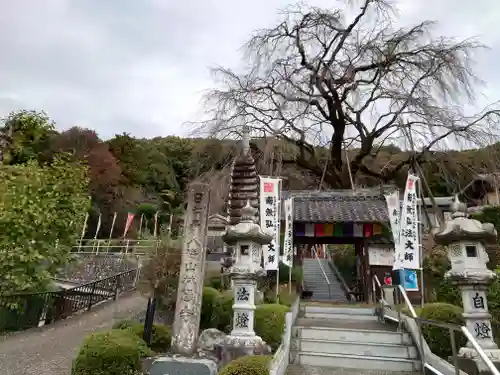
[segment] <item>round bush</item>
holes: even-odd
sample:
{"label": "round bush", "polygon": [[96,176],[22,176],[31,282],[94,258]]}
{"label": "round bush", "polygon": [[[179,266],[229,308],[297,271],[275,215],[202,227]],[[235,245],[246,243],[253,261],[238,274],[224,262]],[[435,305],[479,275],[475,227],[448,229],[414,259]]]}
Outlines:
{"label": "round bush", "polygon": [[221,293],[217,290],[211,287],[205,287],[203,291],[202,303],[201,312],[200,327],[201,329],[214,328],[214,323],[212,319],[213,317],[213,313],[214,307],[216,303],[221,296]]}
{"label": "round bush", "polygon": [[[460,307],[446,303],[431,303],[429,304],[425,304],[424,307],[418,310],[418,315],[422,319],[459,325],[463,325],[464,321],[462,315],[463,310]],[[428,324],[422,323],[422,330],[424,337],[432,352],[442,358],[446,360],[452,355],[450,336],[449,329],[438,327]],[[467,341],[462,332],[455,332],[455,337],[456,347],[459,348],[465,345]]]}
{"label": "round bush", "polygon": [[269,373],[269,363],[273,357],[270,356],[244,356],[246,357],[241,357],[227,364],[218,374],[221,375],[264,375]]}
{"label": "round bush", "polygon": [[90,335],[85,340],[72,366],[72,375],[137,375],[141,367],[140,359],[153,354],[142,340],[127,330],[115,330],[105,332],[101,332]]}
{"label": "round bush", "polygon": [[213,307],[212,314],[212,321],[213,327],[218,329],[226,333],[230,333],[232,324],[233,312],[232,307],[234,299],[233,292],[228,290],[227,292],[220,294]]}
{"label": "round bush", "polygon": [[209,278],[206,283],[208,287],[210,287],[219,291],[223,290],[224,288],[223,282],[221,276],[213,276]]}
{"label": "round bush", "polygon": [[[152,330],[151,341],[149,348],[158,353],[164,353],[170,349],[172,337],[171,327],[161,324],[153,324]],[[129,327],[125,328],[131,332],[136,336],[142,340],[144,331],[144,324],[140,323],[135,323],[134,325]]]}
{"label": "round bush", "polygon": [[131,320],[122,320],[114,324],[112,328],[115,329],[127,329],[135,326],[139,323],[138,322]]}
{"label": "round bush", "polygon": [[287,292],[281,292],[279,296],[279,303],[282,305],[290,307],[293,303],[295,299],[295,294]]}
{"label": "round bush", "polygon": [[274,353],[281,343],[282,335],[284,331],[285,323],[285,316],[289,309],[288,307],[280,304],[264,304],[257,306],[255,312],[255,331],[272,349]]}

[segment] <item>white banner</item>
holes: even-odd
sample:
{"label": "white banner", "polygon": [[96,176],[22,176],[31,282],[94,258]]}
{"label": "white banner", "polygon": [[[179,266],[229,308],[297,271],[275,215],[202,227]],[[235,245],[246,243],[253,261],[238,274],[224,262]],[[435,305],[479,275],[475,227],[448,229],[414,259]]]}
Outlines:
{"label": "white banner", "polygon": [[395,250],[393,269],[398,269],[399,265],[399,256],[400,250],[399,241],[400,231],[401,205],[399,195],[399,191],[397,190],[392,193],[385,196],[389,217],[391,229],[393,235],[394,247],[394,252]]}
{"label": "white banner", "polygon": [[289,267],[293,267],[293,256],[294,252],[293,247],[293,197],[287,199],[284,203],[285,219],[285,231],[283,249],[283,263]]}
{"label": "white banner", "polygon": [[278,179],[278,198],[277,205],[276,228],[276,232],[275,241],[276,251],[278,256],[282,254],[281,247],[282,246],[281,241],[281,215],[282,211],[281,190],[281,179]]}
{"label": "white banner", "polygon": [[417,175],[408,174],[401,213],[399,240],[399,246],[398,257],[400,266],[395,268],[396,269],[402,268],[409,269],[420,269],[420,233],[417,203],[416,185],[419,179]]}
{"label": "white banner", "polygon": [[264,266],[265,270],[277,270],[279,262],[279,235],[278,228],[279,214],[278,210],[279,202],[279,185],[280,179],[274,178],[260,177],[260,216],[262,229],[272,234],[273,238],[271,244],[263,246]]}

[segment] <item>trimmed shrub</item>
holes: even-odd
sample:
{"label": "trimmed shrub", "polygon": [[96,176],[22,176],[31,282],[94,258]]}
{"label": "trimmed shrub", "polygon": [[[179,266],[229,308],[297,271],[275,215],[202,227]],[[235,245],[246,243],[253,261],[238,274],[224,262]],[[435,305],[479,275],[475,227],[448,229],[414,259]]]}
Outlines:
{"label": "trimmed shrub", "polygon": [[[153,324],[151,342],[149,348],[156,352],[164,353],[170,349],[172,332],[171,331],[171,327],[161,324]],[[142,340],[144,331],[144,324],[135,321],[127,320],[123,320],[113,325],[113,329],[126,330],[132,333],[137,337]]]}
{"label": "trimmed shrub", "polygon": [[213,328],[216,328],[228,334],[231,331],[232,325],[233,312],[232,307],[234,299],[233,293],[232,291],[228,291],[221,294],[216,301],[213,307],[212,314],[212,322]]}
{"label": "trimmed shrub", "polygon": [[139,323],[138,322],[131,320],[122,320],[114,324],[112,328],[115,329],[127,329],[135,326]]}
{"label": "trimmed shrub", "polygon": [[219,291],[221,291],[225,289],[224,286],[221,276],[213,276],[209,278],[208,278],[205,283],[207,287],[210,287]]}
{"label": "trimmed shrub", "polygon": [[[417,314],[422,319],[459,325],[463,325],[464,321],[462,315],[463,310],[460,307],[446,303],[431,303],[429,304],[425,304],[423,308],[417,309]],[[450,333],[448,329],[439,327],[424,323],[422,326],[422,330],[424,337],[433,353],[446,360],[452,355],[451,343],[450,338]],[[465,345],[467,341],[464,335],[460,332],[455,332],[455,337],[456,347],[459,348]]]}
{"label": "trimmed shrub", "polygon": [[[279,264],[279,280],[280,284],[286,284],[290,281],[289,276],[290,268],[283,263],[281,261]],[[291,278],[292,283],[298,283],[300,284],[302,280],[302,267],[298,266],[294,266],[291,270],[292,273]]]}
{"label": "trimmed shrub", "polygon": [[288,307],[280,304],[263,304],[256,307],[255,314],[255,331],[275,352],[281,343],[282,335],[284,331],[285,323],[285,316],[289,309]]}
{"label": "trimmed shrub", "polygon": [[200,327],[201,329],[214,328],[213,314],[215,305],[220,298],[221,294],[218,290],[211,287],[205,287],[203,291],[202,303],[201,312]]}
{"label": "trimmed shrub", "polygon": [[269,373],[269,364],[272,358],[271,356],[244,356],[246,357],[241,357],[227,364],[218,374],[221,375],[264,375]]}
{"label": "trimmed shrub", "polygon": [[293,303],[295,299],[296,295],[293,293],[284,292],[282,291],[279,296],[279,303],[282,305],[290,307]]}
{"label": "trimmed shrub", "polygon": [[[172,332],[170,327],[162,324],[153,324],[152,330],[151,341],[149,348],[158,353],[163,353],[167,352],[170,348],[171,344]],[[136,323],[136,324],[130,327],[126,328],[142,340],[144,331],[144,324],[140,323]]]}
{"label": "trimmed shrub", "polygon": [[150,356],[153,354],[147,347],[144,341],[133,334],[128,330],[119,330],[116,329],[105,332],[101,332],[90,335],[85,340],[76,358],[73,362],[71,374],[74,375],[137,375],[141,368],[140,358]]}

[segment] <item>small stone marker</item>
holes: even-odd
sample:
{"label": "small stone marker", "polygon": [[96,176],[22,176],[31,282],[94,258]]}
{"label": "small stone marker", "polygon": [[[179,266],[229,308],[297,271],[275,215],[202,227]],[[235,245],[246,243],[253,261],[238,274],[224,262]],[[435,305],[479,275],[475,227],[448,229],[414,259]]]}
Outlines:
{"label": "small stone marker", "polygon": [[217,368],[214,362],[209,360],[179,357],[167,357],[165,358],[160,358],[154,361],[150,369],[149,375],[215,375],[217,372]]}

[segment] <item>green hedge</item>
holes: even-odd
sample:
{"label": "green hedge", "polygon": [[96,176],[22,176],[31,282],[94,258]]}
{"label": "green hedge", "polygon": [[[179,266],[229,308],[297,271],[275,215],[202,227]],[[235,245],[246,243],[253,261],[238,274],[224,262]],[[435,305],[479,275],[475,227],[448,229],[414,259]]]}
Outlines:
{"label": "green hedge", "polygon": [[227,364],[218,374],[221,375],[265,375],[269,373],[269,364],[272,358],[271,356],[244,356],[246,357],[241,357]]}
{"label": "green hedge", "polygon": [[200,329],[214,328],[215,323],[213,318],[214,316],[214,312],[215,306],[217,302],[220,298],[221,294],[218,290],[211,287],[205,287],[203,292],[201,312],[200,325]]}
{"label": "green hedge", "polygon": [[74,375],[137,375],[141,368],[141,358],[153,355],[152,351],[147,347],[145,342],[128,330],[122,330],[114,329],[109,331],[96,333],[91,335],[86,338],[73,363],[71,374]]}
{"label": "green hedge", "polygon": [[255,331],[272,349],[274,353],[281,343],[282,336],[285,325],[285,316],[289,309],[288,307],[280,304],[265,304],[257,306],[255,313]]}
{"label": "green hedge", "polygon": [[[290,267],[287,266],[281,262],[279,264],[279,283],[282,284],[286,284],[288,283],[290,279],[289,280]],[[301,283],[303,277],[302,268],[303,267],[298,266],[294,266],[291,270],[291,279],[292,283]]]}
{"label": "green hedge", "polygon": [[[165,325],[159,324],[153,324],[152,331],[152,335],[151,342],[149,348],[158,353],[163,353],[167,352],[170,348],[171,344],[172,334],[171,327]],[[144,331],[144,324],[128,320],[124,320],[115,324],[112,328],[117,329],[126,330],[132,333],[137,337],[142,340]]]}
{"label": "green hedge", "polygon": [[[417,315],[421,318],[427,320],[449,323],[462,326],[464,322],[462,315],[463,310],[460,307],[446,303],[432,303],[428,304],[425,304],[423,308],[416,309]],[[451,343],[449,329],[438,327],[428,324],[422,323],[422,330],[424,337],[432,352],[442,358],[448,361],[448,357],[452,355]],[[467,341],[464,335],[460,332],[455,332],[455,337],[456,347],[459,348],[465,345]]]}
{"label": "green hedge", "polygon": [[213,328],[216,328],[224,332],[229,333],[232,328],[232,324],[233,312],[232,307],[234,299],[233,291],[227,291],[220,294],[213,307],[212,314],[212,322]]}

